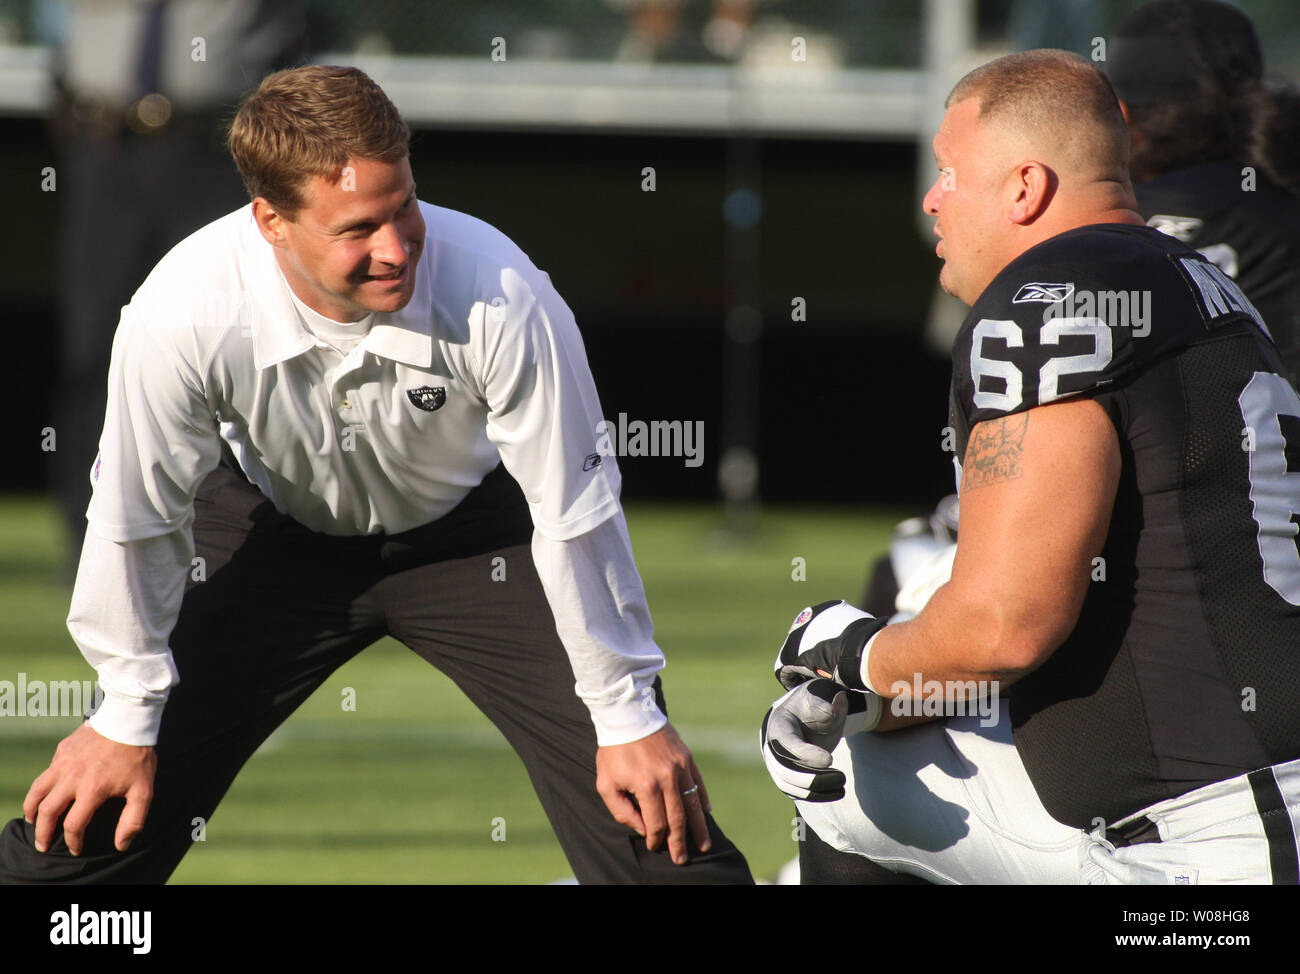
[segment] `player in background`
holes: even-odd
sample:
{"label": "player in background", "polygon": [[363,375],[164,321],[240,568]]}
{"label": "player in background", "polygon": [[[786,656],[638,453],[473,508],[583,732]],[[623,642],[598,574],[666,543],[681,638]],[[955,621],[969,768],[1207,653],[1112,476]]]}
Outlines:
{"label": "player in background", "polygon": [[826,602],[800,612],[779,654],[776,673],[788,690],[763,722],[764,755],[773,780],[796,801],[809,830],[800,852],[805,882],[870,881],[899,872],[938,882],[1141,883],[1296,882],[1300,869],[1292,810],[1300,801],[1300,555],[1300,401],[1258,312],[1226,273],[1177,240],[1143,225],[1128,175],[1128,132],[1111,86],[1091,62],[1062,51],[1031,51],[998,59],[970,73],[955,86],[934,145],[939,177],[923,203],[936,220],[942,287],[972,307],[954,343],[950,422],[956,432],[961,521],[950,582],[938,586],[915,618],[888,625],[842,603]]}
{"label": "player in background", "polygon": [[1131,173],[1140,213],[1149,224],[1201,251],[1237,281],[1268,324],[1294,384],[1300,377],[1300,90],[1290,83],[1264,81],[1262,54],[1254,26],[1242,10],[1218,0],[1153,0],[1119,22],[1108,44],[1105,70],[1116,92],[1132,135]]}

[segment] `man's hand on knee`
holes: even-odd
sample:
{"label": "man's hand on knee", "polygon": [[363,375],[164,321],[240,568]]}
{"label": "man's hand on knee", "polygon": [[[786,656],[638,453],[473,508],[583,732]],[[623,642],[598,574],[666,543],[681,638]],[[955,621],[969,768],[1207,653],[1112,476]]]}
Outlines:
{"label": "man's hand on knee", "polygon": [[49,768],[34,781],[23,803],[25,821],[35,825],[35,847],[45,853],[53,840],[60,816],[68,809],[64,825],[64,838],[72,855],[80,855],[83,849],[84,833],[99,806],[110,797],[125,797],[126,803],[117,825],[114,842],[117,849],[124,852],[142,828],[152,799],[156,760],[155,748],[121,744],[103,737],[85,723],[59,743]]}
{"label": "man's hand on knee", "polygon": [[705,814],[711,808],[703,781],[691,754],[670,723],[640,741],[597,748],[597,789],[615,820],[645,837],[647,849],[655,852],[666,840],[673,862],[681,866],[688,861],[690,843],[702,852],[707,852],[711,846]]}
{"label": "man's hand on knee", "polygon": [[850,691],[828,679],[815,679],[798,685],[778,700],[765,716],[761,730],[762,754],[769,774],[777,787],[790,797],[803,801],[826,802],[839,800],[845,796],[845,775],[832,767],[832,753],[843,736],[871,729],[879,720],[882,710],[881,699],[874,694]]}

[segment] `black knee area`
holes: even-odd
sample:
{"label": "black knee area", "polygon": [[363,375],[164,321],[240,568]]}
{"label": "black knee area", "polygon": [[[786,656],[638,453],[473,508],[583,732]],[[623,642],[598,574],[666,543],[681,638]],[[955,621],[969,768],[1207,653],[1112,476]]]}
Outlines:
{"label": "black knee area", "polygon": [[799,844],[800,885],[930,885],[920,877],[896,873],[864,857],[835,849],[820,839],[814,831],[801,821],[804,838]]}

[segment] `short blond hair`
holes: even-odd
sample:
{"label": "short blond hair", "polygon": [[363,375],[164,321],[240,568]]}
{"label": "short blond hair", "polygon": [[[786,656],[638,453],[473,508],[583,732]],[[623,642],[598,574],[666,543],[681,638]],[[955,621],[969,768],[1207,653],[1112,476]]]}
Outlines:
{"label": "short blond hair", "polygon": [[1104,170],[1123,169],[1126,179],[1130,136],[1117,98],[1108,78],[1096,66],[1078,54],[1062,50],[1042,49],[1005,55],[971,71],[955,85],[945,103],[945,107],[974,96],[979,100],[979,120],[1008,122],[1021,131],[1033,134],[1050,129]]}
{"label": "short blond hair", "polygon": [[231,124],[227,144],[250,198],[262,197],[291,219],[304,204],[303,187],[309,178],[318,175],[337,183],[350,159],[360,158],[393,163],[409,155],[410,130],[393,104],[380,87],[362,71],[353,67],[312,65],[284,70],[269,75],[241,104]]}

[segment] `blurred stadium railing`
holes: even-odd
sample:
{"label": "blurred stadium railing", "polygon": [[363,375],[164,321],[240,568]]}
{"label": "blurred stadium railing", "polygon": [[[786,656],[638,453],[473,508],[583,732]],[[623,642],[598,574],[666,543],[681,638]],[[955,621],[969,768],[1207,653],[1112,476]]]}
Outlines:
{"label": "blurred stadium railing", "polygon": [[[870,140],[928,140],[942,112],[941,101],[954,80],[975,63],[1007,50],[1052,45],[1087,53],[1091,41],[1141,0],[742,0],[478,0],[467,2],[308,0],[313,46],[320,62],[343,61],[363,67],[385,87],[412,124],[628,132],[645,131]],[[59,36],[64,0],[0,0],[0,114],[43,115],[53,101],[50,43]],[[1293,74],[1300,61],[1300,32],[1294,0],[1249,0],[1240,4],[1258,23],[1270,69]],[[929,160],[920,161],[917,181],[929,185]]]}
{"label": "blurred stadium railing", "polygon": [[[308,0],[316,60],[354,62],[382,83],[412,124],[611,131],[649,131],[870,140],[912,140],[934,131],[948,87],[970,66],[1003,51],[1052,45],[1082,52],[1140,0],[753,0],[478,0],[467,2]],[[59,36],[64,0],[0,0],[0,114],[44,114],[53,101],[50,43]],[[1300,61],[1300,33],[1294,0],[1251,0],[1240,4],[1258,23],[1270,69],[1293,74]],[[917,180],[928,185],[929,162],[922,159]]]}
{"label": "blurred stadium railing", "polygon": [[[316,60],[356,63],[382,83],[412,124],[619,130],[672,130],[716,133],[741,128],[763,133],[864,138],[911,138],[916,126],[922,39],[920,7],[906,0],[863,3],[816,0],[694,0],[504,0],[470,3],[314,0],[309,5]],[[61,13],[59,0],[0,0],[0,112],[42,114],[52,100],[48,45],[59,33]]]}
{"label": "blurred stadium railing", "polygon": [[[762,133],[868,139],[913,137],[927,117],[921,106],[930,78],[940,87],[982,54],[1030,46],[1056,46],[1085,51],[1088,42],[1139,0],[739,0],[476,0],[472,2],[309,0],[315,48],[372,70],[413,122],[506,126],[543,126],[724,131],[740,128]],[[0,0],[0,113],[42,113],[51,101],[49,43],[59,32],[63,0]],[[1257,22],[1273,69],[1295,68],[1300,53],[1294,0],[1249,0],[1240,4]]]}

